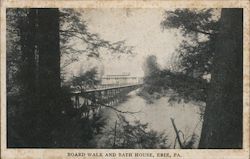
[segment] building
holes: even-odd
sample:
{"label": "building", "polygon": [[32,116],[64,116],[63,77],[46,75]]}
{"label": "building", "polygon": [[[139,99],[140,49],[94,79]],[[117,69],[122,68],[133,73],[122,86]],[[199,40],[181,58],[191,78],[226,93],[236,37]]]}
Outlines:
{"label": "building", "polygon": [[129,76],[131,75],[127,73],[125,74],[126,73],[119,75],[106,75],[102,77],[101,81],[101,85],[128,85],[137,84],[142,82],[142,78],[140,77]]}

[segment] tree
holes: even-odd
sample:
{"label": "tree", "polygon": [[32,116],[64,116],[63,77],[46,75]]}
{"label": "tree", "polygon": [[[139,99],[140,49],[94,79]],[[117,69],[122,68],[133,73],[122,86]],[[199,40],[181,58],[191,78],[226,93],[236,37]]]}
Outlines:
{"label": "tree", "polygon": [[48,134],[48,136],[41,135],[42,142],[38,143],[41,145],[48,146],[52,146],[57,144],[57,135],[56,130],[62,125],[61,121],[62,115],[61,113],[62,109],[60,102],[60,89],[61,85],[60,74],[60,62],[59,29],[59,9],[35,9],[31,10],[31,14],[34,10],[36,17],[31,19],[36,20],[37,30],[36,29],[37,36],[35,40],[38,54],[36,56],[36,50],[34,53],[37,59],[37,63],[38,83],[38,101],[37,105],[38,107],[37,118],[39,127],[37,127],[41,133],[42,132]]}
{"label": "tree", "polygon": [[[201,75],[207,73],[211,74],[211,80],[206,90],[207,95],[205,99],[206,103],[206,107],[200,143],[199,148],[242,148],[242,83],[243,82],[242,75],[242,9],[222,9],[220,23],[213,21],[210,12],[212,10],[203,10],[200,12],[185,9],[183,10],[177,10],[169,13],[170,15],[166,17],[162,23],[163,26],[167,28],[178,28],[183,31],[183,35],[191,37],[192,44],[183,43],[180,48],[182,57],[180,59],[182,67],[186,70],[201,70]],[[199,41],[200,37],[196,34],[201,34],[206,35],[207,40],[203,41]],[[191,74],[186,74],[189,71],[184,71],[183,73],[189,76]],[[192,76],[196,78],[200,78],[203,76],[196,76],[198,77]],[[188,87],[183,90],[189,90],[188,84]]]}
{"label": "tree", "polygon": [[17,83],[17,73],[19,69],[20,65],[17,65],[22,61],[21,56],[20,36],[16,36],[21,34],[20,30],[26,26],[21,26],[25,24],[24,21],[27,21],[26,17],[27,13],[27,11],[23,9],[14,9],[8,8],[6,11],[6,26],[7,24],[6,31],[6,47],[7,54],[6,52],[7,58],[6,56],[7,62],[6,61],[7,67],[7,93],[12,94],[16,94],[18,90]]}
{"label": "tree", "polygon": [[[85,145],[89,142],[81,140],[81,135],[77,135],[73,138],[69,135],[71,131],[83,133],[87,130],[88,125],[90,121],[82,122],[81,116],[73,107],[69,90],[61,87],[61,59],[62,55],[67,54],[85,53],[89,56],[94,56],[98,57],[100,48],[104,48],[120,53],[131,53],[131,48],[124,45],[124,41],[113,43],[101,39],[98,35],[90,33],[87,29],[85,22],[81,19],[81,15],[73,10],[50,8],[39,9],[35,8],[19,9],[7,9],[7,40],[7,86],[8,134],[8,147],[49,147],[74,146],[75,141],[79,141],[76,145]],[[99,81],[95,78],[96,72],[94,69],[85,74],[84,79],[92,79],[90,85],[96,85]],[[76,38],[80,39],[82,45],[86,45],[83,51],[78,49],[70,44]],[[73,58],[70,58],[67,63],[71,63]],[[72,127],[73,123],[77,123],[76,127]],[[87,126],[80,126],[84,122]]]}
{"label": "tree", "polygon": [[138,148],[142,149],[142,148],[146,149],[159,148],[169,148],[170,146],[168,142],[167,141],[167,136],[163,133],[165,132],[159,132],[152,130],[148,128],[148,123],[144,124],[139,121],[135,121],[134,123],[130,123],[124,116],[120,115],[118,115],[118,123],[117,121],[114,127],[115,128],[111,128],[105,131],[104,134],[103,143],[101,143],[101,147],[116,148]]}
{"label": "tree", "polygon": [[160,77],[159,78],[159,74],[161,71],[159,65],[158,65],[156,56],[152,55],[151,55],[146,58],[146,59],[143,66],[144,74],[144,85],[142,90],[141,88],[140,94],[147,102],[152,103],[152,101],[150,97],[150,95],[156,92],[161,92],[162,85],[162,81]]}
{"label": "tree", "polygon": [[81,74],[78,76],[74,76],[72,80],[72,85],[76,87],[79,87],[81,91],[84,91],[84,89],[89,88],[94,88],[99,82],[100,84],[100,80],[98,79],[97,78],[97,69],[95,68],[93,68],[83,73],[79,73]]}
{"label": "tree", "polygon": [[185,38],[180,45],[176,52],[178,55],[178,59],[175,64],[177,69],[173,71],[173,70],[166,69],[159,72],[159,75],[151,78],[156,78],[161,77],[161,86],[167,89],[172,89],[175,93],[171,96],[170,100],[179,101],[184,98],[185,101],[196,100],[205,102],[207,94],[206,90],[210,84],[209,82],[213,63],[213,59],[215,50],[215,39],[218,32],[218,10],[214,9],[177,9],[173,11],[167,11],[165,12],[163,21],[161,23],[161,27],[164,29],[178,29],[182,34]]}
{"label": "tree", "polygon": [[213,60],[215,44],[215,38],[218,32],[218,17],[214,15],[219,11],[213,9],[177,9],[174,11],[166,11],[164,15],[165,15],[161,25],[165,29],[179,29],[186,38],[181,44],[179,48],[175,51],[179,54],[180,64],[179,62],[180,71],[187,75],[192,76],[200,78],[211,73],[211,69]]}
{"label": "tree", "polygon": [[[76,9],[60,9],[60,47],[62,55],[66,55],[67,57],[66,61],[62,63],[62,67],[66,67],[67,66],[73,62],[78,60],[78,55],[83,54],[84,54],[89,57],[99,58],[100,54],[103,49],[105,49],[112,53],[116,53],[131,54],[133,53],[133,47],[131,46],[127,46],[124,40],[123,41],[111,42],[103,39],[97,34],[89,32],[86,22],[83,18],[83,14]],[[80,45],[81,47],[78,46]]]}
{"label": "tree", "polygon": [[166,11],[164,15],[164,18],[161,24],[163,28],[174,28],[181,29],[183,35],[187,35],[194,34],[192,35],[203,34],[208,35],[210,36],[215,34],[218,30],[218,23],[216,19],[213,19],[213,14],[215,10],[213,9],[177,9],[173,11]]}
{"label": "tree", "polygon": [[216,40],[216,48],[214,60],[214,63],[211,80],[211,86],[208,92],[207,104],[205,112],[204,121],[202,131],[200,144],[200,148],[242,148],[242,134],[243,129],[242,125],[243,109],[243,39],[243,9],[222,9],[220,23],[220,31],[218,36]]}
{"label": "tree", "polygon": [[[18,134],[21,144],[14,141],[16,137],[12,138],[11,134],[8,140],[8,146],[43,147],[54,145],[57,141],[55,136],[56,126],[60,126],[59,122],[61,110],[59,101],[60,91],[60,61],[59,38],[59,13],[58,9],[14,9],[8,11],[17,15],[17,23],[12,28],[17,29],[17,36],[13,31],[11,35],[16,35],[18,39],[16,43],[11,43],[20,47],[19,54],[9,57],[14,59],[9,60],[8,63],[17,59],[21,61],[15,63],[15,67],[19,70],[11,75],[16,75],[16,79],[18,88],[18,95],[8,97],[8,108],[11,108],[15,114],[12,119],[10,115],[11,123],[9,128],[11,132],[15,131]],[[12,50],[8,50],[8,52],[16,53]],[[13,128],[10,126],[16,123]]]}
{"label": "tree", "polygon": [[[32,34],[25,33],[25,29],[30,29],[26,22],[28,21],[27,14],[28,13],[26,9],[7,9],[6,13],[7,17],[6,26],[7,24],[7,51],[6,49],[7,55],[7,102],[8,130],[8,134],[7,145],[10,146],[24,145],[28,142],[27,133],[25,128],[28,127],[29,123],[25,115],[23,115],[25,111],[25,102],[23,101],[28,101],[28,98],[31,93],[25,90],[35,90],[28,84],[32,84],[34,80],[32,79],[34,76],[26,80],[22,74],[26,75],[33,72],[32,67],[28,67],[30,65],[27,59],[30,59],[30,52],[25,41]],[[31,98],[30,102],[31,104],[31,100],[34,98]],[[24,55],[23,50],[26,54]]]}
{"label": "tree", "polygon": [[157,73],[160,69],[159,70],[159,65],[158,65],[156,56],[152,55],[148,56],[144,64],[144,67],[143,67],[146,78],[147,76],[151,76],[153,74]]}

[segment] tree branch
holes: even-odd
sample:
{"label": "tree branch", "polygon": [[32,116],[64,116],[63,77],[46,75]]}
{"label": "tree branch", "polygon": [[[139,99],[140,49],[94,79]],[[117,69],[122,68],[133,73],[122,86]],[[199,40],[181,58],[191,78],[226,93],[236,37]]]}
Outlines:
{"label": "tree branch", "polygon": [[186,28],[192,31],[204,34],[209,35],[213,35],[215,34],[207,32],[200,30],[199,30],[195,28]]}
{"label": "tree branch", "polygon": [[94,101],[91,99],[92,98],[86,95],[83,96],[92,102],[97,104],[111,109],[117,112],[125,114],[134,114],[142,112],[140,111],[135,112],[127,111],[123,111],[118,109],[111,106],[109,106],[100,102]]}

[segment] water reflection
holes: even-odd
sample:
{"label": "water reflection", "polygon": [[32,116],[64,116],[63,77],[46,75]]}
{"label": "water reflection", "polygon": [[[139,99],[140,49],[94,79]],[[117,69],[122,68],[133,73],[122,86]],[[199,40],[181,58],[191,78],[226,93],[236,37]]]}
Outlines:
{"label": "water reflection", "polygon": [[[199,137],[201,132],[202,122],[200,115],[202,110],[201,108],[204,108],[204,103],[200,103],[190,102],[186,103],[182,102],[173,104],[169,103],[169,97],[163,97],[155,101],[151,104],[141,97],[136,94],[140,90],[136,90],[128,94],[128,99],[124,102],[115,107],[118,109],[123,111],[138,112],[140,113],[132,114],[123,114],[126,118],[126,119],[132,123],[138,119],[141,123],[149,123],[149,128],[154,130],[160,132],[164,131],[167,136],[172,148],[174,147],[175,140],[176,136],[173,126],[170,119],[171,118],[175,119],[175,123],[177,127],[177,129],[182,131],[185,139],[189,138],[195,133]],[[104,109],[103,114],[107,119],[107,124],[105,129],[113,128],[115,125],[115,123],[118,119],[116,112],[110,109]],[[199,139],[193,146],[195,148],[199,147],[198,146]],[[102,142],[102,139],[100,137],[99,142]]]}

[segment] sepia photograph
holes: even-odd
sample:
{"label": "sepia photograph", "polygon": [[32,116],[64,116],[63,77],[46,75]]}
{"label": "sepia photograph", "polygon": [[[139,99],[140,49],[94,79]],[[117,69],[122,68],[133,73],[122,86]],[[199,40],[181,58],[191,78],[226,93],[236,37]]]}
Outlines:
{"label": "sepia photograph", "polygon": [[173,10],[163,9],[96,9],[8,8],[6,13],[7,21],[7,89],[8,147],[46,147],[101,148],[212,148],[242,148],[242,94],[243,90],[242,61],[243,36],[242,31],[243,14],[242,9],[213,9],[209,8],[199,9],[177,9]]}
{"label": "sepia photograph", "polygon": [[[77,157],[116,158],[130,157],[139,158],[183,158],[182,154],[176,153],[145,154],[139,152],[144,149],[152,150],[163,149],[165,153],[169,150],[194,149],[207,149],[224,150],[228,149],[241,150],[245,148],[244,133],[248,133],[244,125],[245,105],[243,99],[244,78],[244,23],[250,19],[244,19],[244,7],[207,7],[197,8],[187,7],[131,8],[107,7],[88,8],[82,7],[6,7],[5,12],[5,48],[4,62],[1,66],[1,84],[1,99],[5,98],[5,102],[1,104],[1,114],[5,114],[5,129],[1,123],[1,136],[5,138],[6,149],[20,150],[27,149],[69,150],[64,155],[69,158]],[[123,150],[134,149],[139,153],[123,154],[101,154],[113,149]],[[70,149],[78,150],[82,153],[71,153]],[[83,153],[88,149],[95,153]],[[3,113],[3,104],[5,108]]]}

